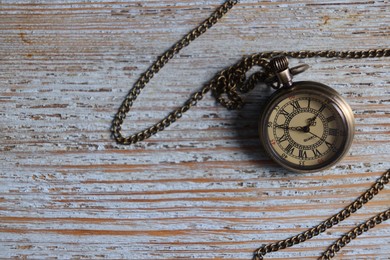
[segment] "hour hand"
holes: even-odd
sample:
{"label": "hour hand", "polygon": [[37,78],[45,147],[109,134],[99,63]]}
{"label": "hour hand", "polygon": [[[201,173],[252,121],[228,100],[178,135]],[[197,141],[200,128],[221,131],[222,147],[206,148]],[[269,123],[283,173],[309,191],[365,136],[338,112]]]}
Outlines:
{"label": "hour hand", "polygon": [[306,129],[306,127],[299,126],[297,127],[290,127],[286,125],[276,125],[277,128],[280,128],[286,130],[296,131],[303,132],[307,132]]}
{"label": "hour hand", "polygon": [[304,128],[305,130],[305,127],[297,126],[299,127],[290,127],[289,130],[296,131],[305,132]]}

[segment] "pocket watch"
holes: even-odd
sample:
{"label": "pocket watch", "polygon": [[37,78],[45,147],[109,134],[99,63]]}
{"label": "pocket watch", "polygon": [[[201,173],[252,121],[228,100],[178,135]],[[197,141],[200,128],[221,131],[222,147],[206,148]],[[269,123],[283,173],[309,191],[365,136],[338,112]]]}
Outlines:
{"label": "pocket watch", "polygon": [[344,157],[351,146],[354,134],[354,118],[353,113],[349,105],[339,93],[330,87],[321,83],[310,81],[293,82],[293,76],[307,69],[308,65],[303,65],[290,69],[288,65],[288,59],[284,56],[274,58],[270,62],[270,66],[277,78],[280,87],[269,99],[265,107],[259,122],[259,134],[264,148],[269,156],[280,165],[290,170],[301,173],[321,171],[334,165]]}

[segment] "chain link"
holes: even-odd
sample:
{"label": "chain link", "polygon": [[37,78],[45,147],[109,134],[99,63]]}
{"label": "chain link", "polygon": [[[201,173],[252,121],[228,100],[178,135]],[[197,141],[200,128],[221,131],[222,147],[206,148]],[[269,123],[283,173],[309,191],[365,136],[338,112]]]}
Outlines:
{"label": "chain link", "polygon": [[[389,183],[390,175],[390,168],[375,182],[375,184],[353,202],[338,213],[334,215],[318,225],[295,236],[273,243],[261,247],[255,250],[253,260],[263,260],[264,255],[304,242],[324,232],[328,229],[341,222],[360,209],[364,204],[373,199],[382,189],[383,191],[385,185]],[[353,239],[384,221],[390,218],[390,207],[389,209],[375,216],[364,223],[356,227],[344,235],[328,248],[318,260],[327,260],[333,258],[338,251]]]}
{"label": "chain link", "polygon": [[[244,104],[240,94],[246,93],[253,89],[257,83],[263,83],[272,76],[269,67],[269,59],[280,55],[300,59],[318,57],[327,58],[360,59],[365,58],[390,57],[390,49],[380,49],[340,51],[325,50],[319,51],[296,51],[262,52],[246,57],[234,65],[221,71],[198,91],[192,94],[188,100],[180,107],[170,113],[160,121],[152,126],[125,138],[121,132],[123,123],[134,102],[148,82],[178,53],[219,21],[238,1],[229,0],[222,5],[207,19],[196,28],[191,31],[156,60],[148,70],[143,73],[126,96],[112,122],[111,133],[118,144],[129,145],[146,139],[168,127],[204,97],[210,90],[217,101],[228,109],[240,109]],[[257,249],[254,254],[254,260],[261,260],[265,254],[289,247],[303,242],[323,232],[347,218],[375,196],[389,182],[390,170],[388,170],[373,186],[351,204],[335,215],[315,227],[293,237],[263,246]],[[319,259],[324,260],[332,258],[340,249],[362,233],[390,218],[390,209],[379,214],[353,229],[330,246]],[[247,72],[255,66],[260,67],[259,71],[247,77]]]}

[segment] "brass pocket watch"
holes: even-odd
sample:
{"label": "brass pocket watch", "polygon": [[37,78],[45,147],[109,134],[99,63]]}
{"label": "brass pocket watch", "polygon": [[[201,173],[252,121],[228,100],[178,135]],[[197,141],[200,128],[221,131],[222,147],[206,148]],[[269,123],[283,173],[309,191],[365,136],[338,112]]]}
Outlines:
{"label": "brass pocket watch", "polygon": [[292,82],[293,75],[302,72],[307,69],[307,65],[303,65],[290,69],[287,58],[283,56],[272,59],[270,65],[276,75],[281,87],[269,98],[259,122],[259,133],[264,149],[273,160],[282,166],[290,170],[303,173],[320,171],[331,167],[343,158],[351,146],[354,134],[354,116],[350,107],[340,94],[328,86],[317,82],[308,81]]}

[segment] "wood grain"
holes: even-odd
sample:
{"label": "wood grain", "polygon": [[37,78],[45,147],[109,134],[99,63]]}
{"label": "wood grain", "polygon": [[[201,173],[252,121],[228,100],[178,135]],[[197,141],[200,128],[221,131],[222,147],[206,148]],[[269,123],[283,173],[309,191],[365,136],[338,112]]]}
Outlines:
{"label": "wood grain", "polygon": [[[314,80],[330,85],[342,94],[353,108],[357,123],[355,140],[348,156],[332,170],[310,174],[294,174],[280,168],[267,157],[259,144],[256,127],[261,108],[271,91],[261,85],[246,97],[247,105],[241,111],[227,111],[208,96],[178,122],[149,140],[130,147],[117,146],[110,137],[109,129],[112,118],[124,96],[141,73],[165,50],[210,14],[222,1],[211,0],[115,1],[43,0],[37,1],[1,0],[0,8],[0,259],[250,259],[254,249],[263,244],[286,238],[313,226],[340,210],[367,189],[390,165],[390,64],[389,59],[347,60],[317,58],[304,61],[312,65],[310,70],[298,79]],[[364,49],[390,46],[390,17],[388,1],[310,1],[306,0],[282,1],[248,1],[240,3],[218,24],[174,59],[150,82],[130,113],[125,128],[131,133],[155,122],[179,105],[193,92],[220,70],[247,55],[262,51],[281,50]],[[270,259],[315,259],[333,241],[353,226],[389,207],[390,192],[388,187],[354,216],[320,236],[299,246],[269,255]],[[337,259],[390,259],[390,223],[387,222],[363,235],[340,252]]]}

